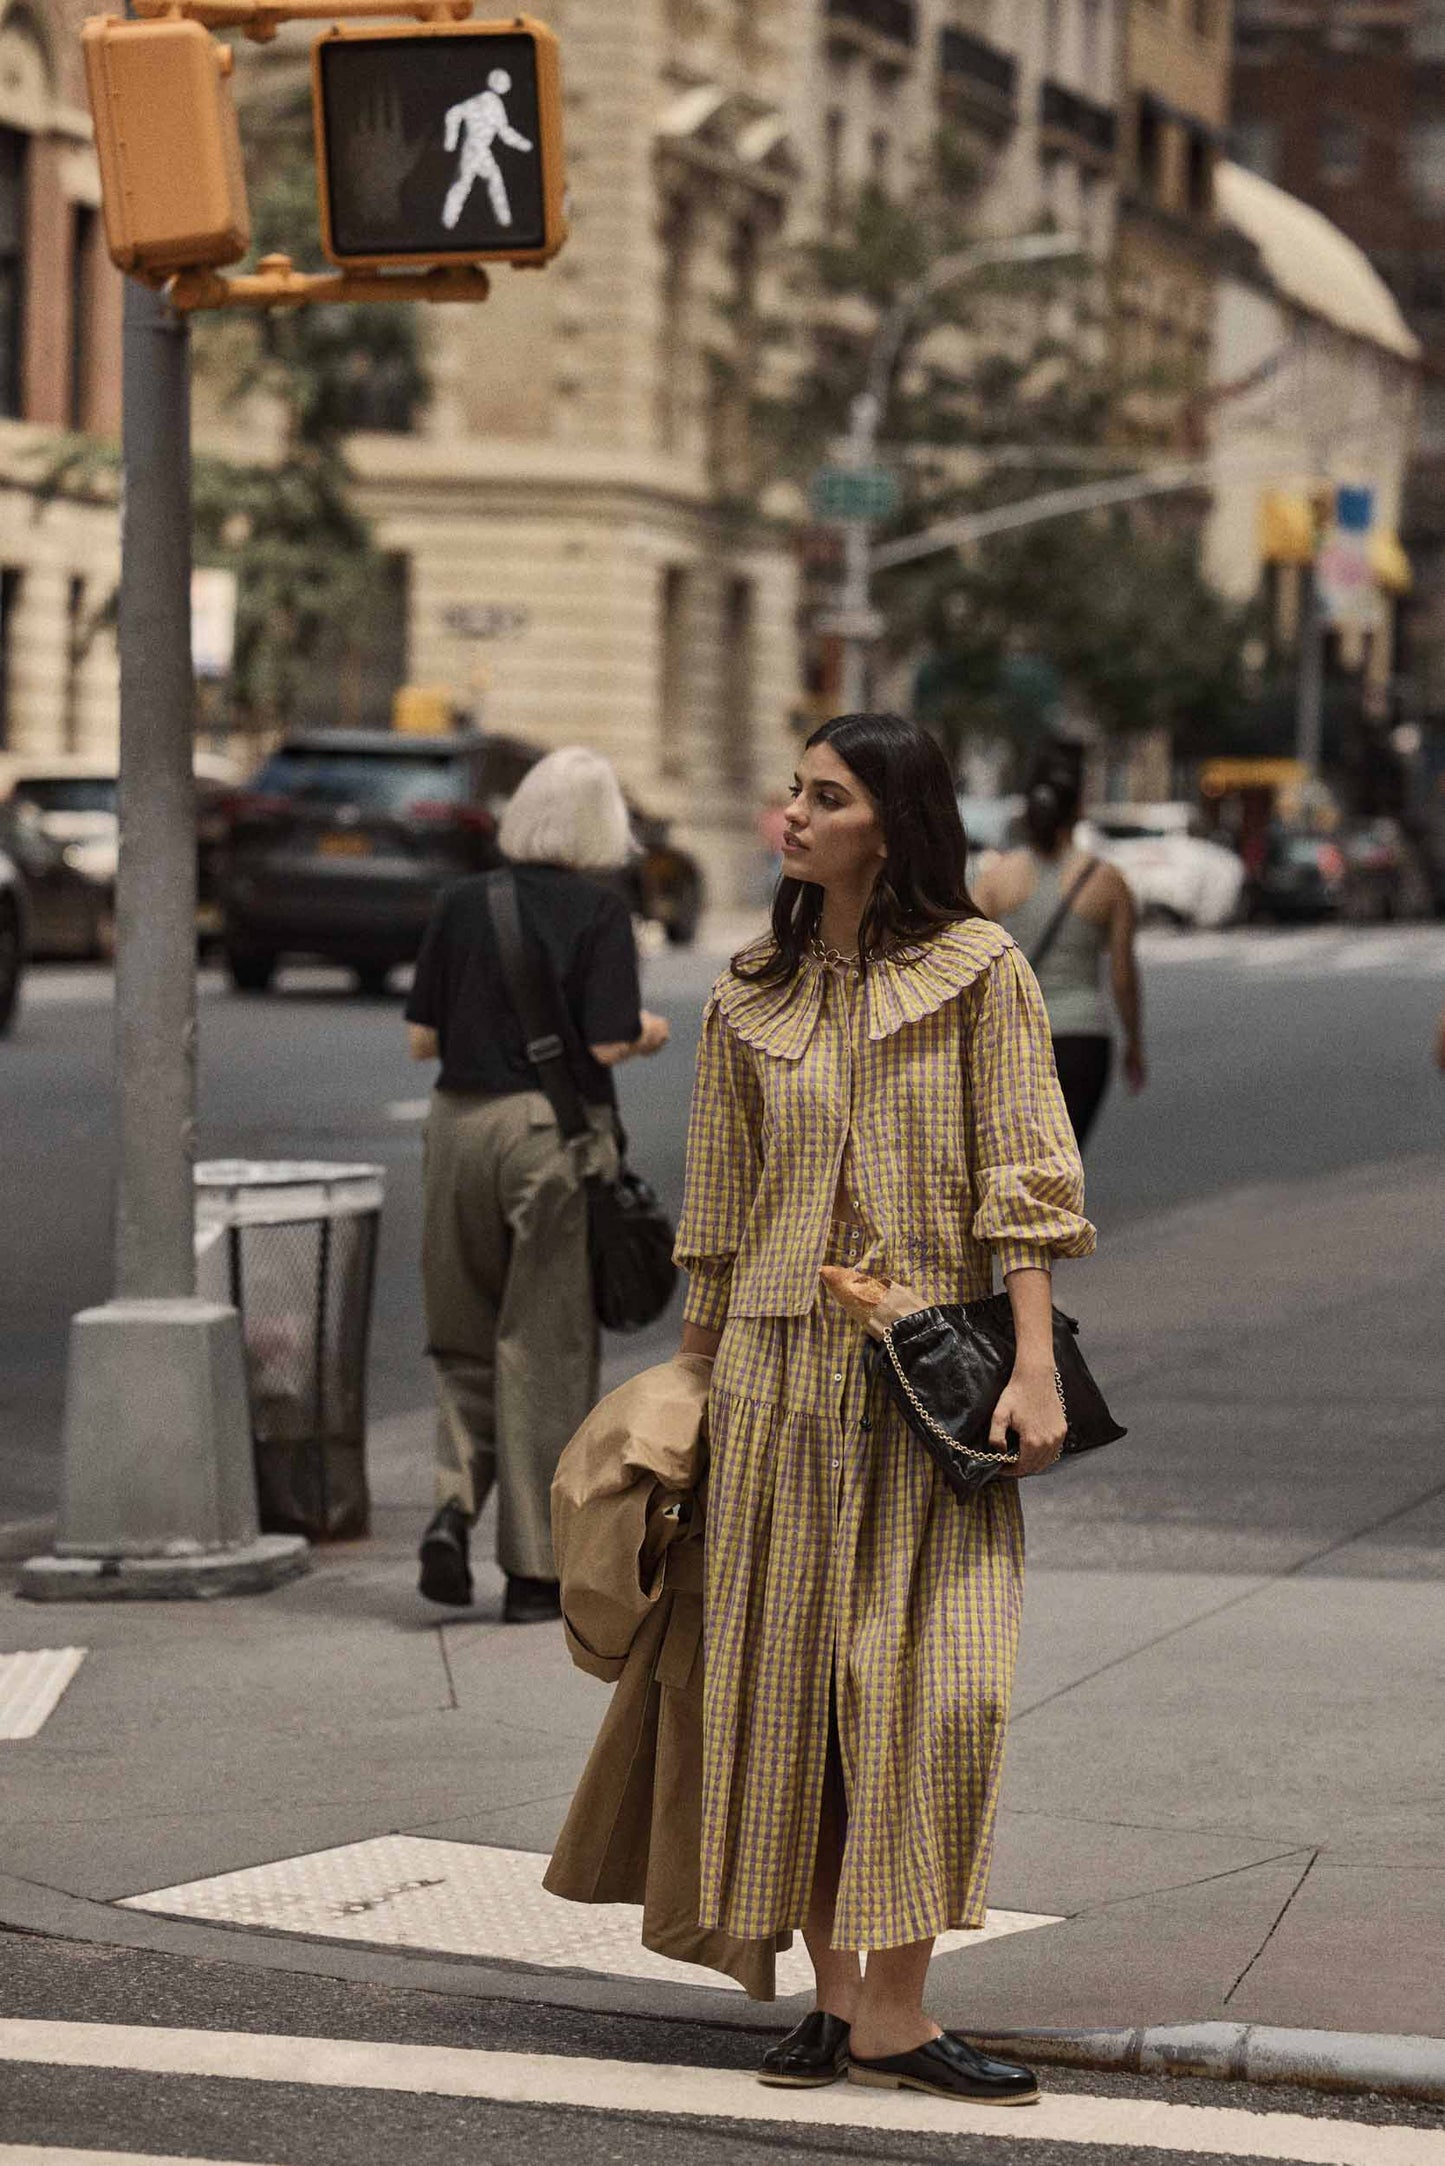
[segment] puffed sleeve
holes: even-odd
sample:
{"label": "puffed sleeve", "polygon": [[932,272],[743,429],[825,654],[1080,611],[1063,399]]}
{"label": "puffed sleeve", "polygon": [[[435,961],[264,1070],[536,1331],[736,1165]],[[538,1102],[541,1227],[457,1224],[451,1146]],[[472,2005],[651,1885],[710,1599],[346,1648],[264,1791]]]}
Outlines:
{"label": "puffed sleeve", "polygon": [[690,1274],[684,1320],[718,1331],[726,1320],[734,1259],[748,1221],[762,1165],[762,1098],[751,1056],[714,1001],[709,1001],[703,1017],[689,1124],[683,1209],[676,1234],[674,1260]]}
{"label": "puffed sleeve", "polygon": [[1083,1215],[1083,1167],[1057,1078],[1047,1014],[1035,976],[1015,946],[998,955],[977,984],[968,1030],[967,1057],[974,1199],[973,1235],[993,1249],[1005,1274],[1018,1268],[1048,1267],[1054,1257],[1081,1257],[1095,1249],[1095,1229]]}

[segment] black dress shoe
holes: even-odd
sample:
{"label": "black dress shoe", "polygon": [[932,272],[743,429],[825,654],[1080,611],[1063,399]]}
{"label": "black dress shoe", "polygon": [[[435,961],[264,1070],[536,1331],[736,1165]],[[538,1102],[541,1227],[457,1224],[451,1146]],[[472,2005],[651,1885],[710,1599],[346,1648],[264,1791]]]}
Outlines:
{"label": "black dress shoe", "polygon": [[420,1547],[419,1592],[429,1601],[455,1607],[469,1607],[473,1599],[473,1586],[469,1560],[469,1522],[459,1506],[448,1503],[439,1509],[426,1529]]}
{"label": "black dress shoe", "polygon": [[815,2010],[765,2053],[757,2077],[764,2084],[792,2087],[822,2087],[834,2083],[847,2069],[849,2024],[826,2011]]}
{"label": "black dress shoe", "polygon": [[559,1583],[554,1580],[508,1575],[502,1620],[509,1623],[527,1623],[558,1620],[562,1615]]}
{"label": "black dress shoe", "polygon": [[994,2058],[955,2034],[946,2033],[909,2052],[880,2059],[849,2058],[849,2080],[858,2084],[889,2089],[903,2088],[980,2104],[1021,2105],[1036,2102],[1039,2096],[1036,2075],[1028,2067]]}

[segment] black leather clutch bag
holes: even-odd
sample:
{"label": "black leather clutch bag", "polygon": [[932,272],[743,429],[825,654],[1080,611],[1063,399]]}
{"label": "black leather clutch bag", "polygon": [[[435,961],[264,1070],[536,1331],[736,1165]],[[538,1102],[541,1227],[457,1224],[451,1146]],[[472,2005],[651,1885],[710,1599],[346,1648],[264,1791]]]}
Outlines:
{"label": "black leather clutch bag", "polygon": [[[970,1498],[1018,1460],[1017,1438],[1002,1452],[989,1445],[989,1424],[1014,1367],[1015,1339],[1011,1305],[1006,1292],[965,1303],[922,1308],[891,1326],[875,1353],[891,1396],[910,1429],[930,1453],[956,1497]],[[1078,1347],[1078,1324],[1055,1307],[1053,1321],[1056,1378],[1068,1425],[1062,1454],[1071,1457],[1107,1445],[1128,1433],[1113,1417]]]}

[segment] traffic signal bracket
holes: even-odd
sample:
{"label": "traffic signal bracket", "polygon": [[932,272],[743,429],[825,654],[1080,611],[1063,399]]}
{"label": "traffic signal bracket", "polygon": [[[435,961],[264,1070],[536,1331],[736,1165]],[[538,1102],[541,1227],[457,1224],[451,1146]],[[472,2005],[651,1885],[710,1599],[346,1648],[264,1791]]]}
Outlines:
{"label": "traffic signal bracket", "polygon": [[343,0],[339,5],[333,0],[134,0],[134,14],[142,20],[190,19],[210,29],[238,28],[255,43],[273,41],[280,27],[292,20],[336,20],[340,18],[406,18],[442,25],[467,21],[473,15],[473,0]]}
{"label": "traffic signal bracket", "polygon": [[487,300],[491,284],[485,268],[439,266],[420,271],[387,274],[348,272],[306,273],[297,271],[285,254],[262,257],[254,273],[225,278],[205,269],[183,272],[167,281],[166,294],[171,306],[182,314],[204,309],[246,307],[271,308],[351,301],[363,302],[422,301],[431,303]]}

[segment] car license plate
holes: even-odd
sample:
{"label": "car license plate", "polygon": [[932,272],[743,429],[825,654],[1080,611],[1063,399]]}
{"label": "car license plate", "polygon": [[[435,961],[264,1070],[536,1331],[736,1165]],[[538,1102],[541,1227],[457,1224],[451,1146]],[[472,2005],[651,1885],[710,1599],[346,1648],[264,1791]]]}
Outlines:
{"label": "car license plate", "polygon": [[370,838],[362,834],[344,830],[323,833],[319,838],[317,847],[320,854],[336,857],[360,857],[370,854],[372,846]]}

